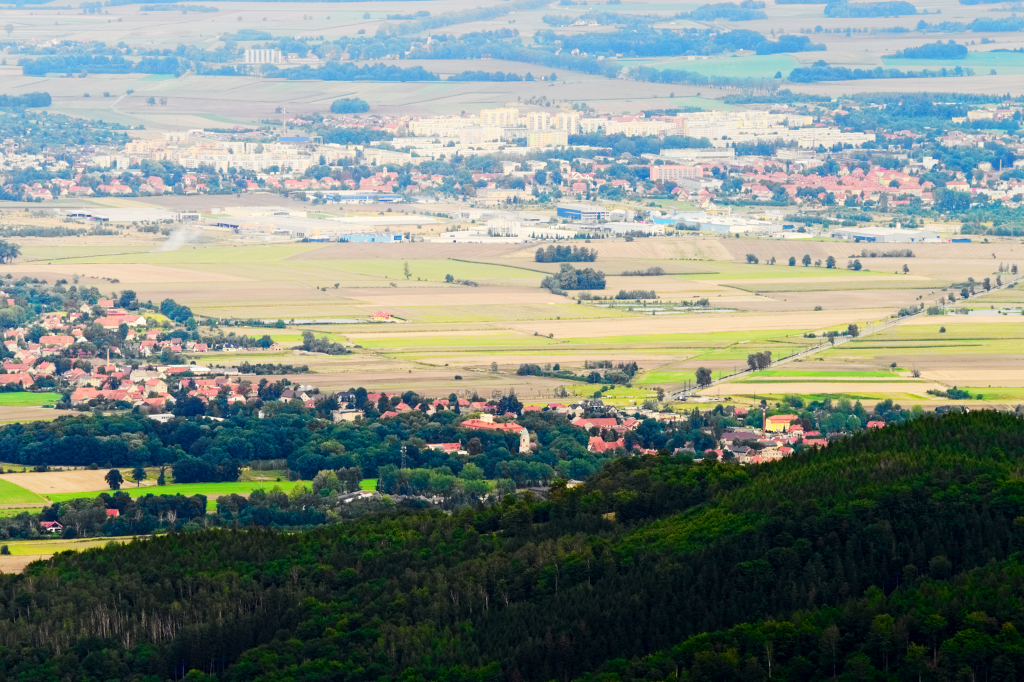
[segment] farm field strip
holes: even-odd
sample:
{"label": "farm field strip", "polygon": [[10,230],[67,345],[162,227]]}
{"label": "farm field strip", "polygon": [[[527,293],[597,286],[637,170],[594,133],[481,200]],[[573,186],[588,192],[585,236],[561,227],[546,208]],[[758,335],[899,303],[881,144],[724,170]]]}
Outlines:
{"label": "farm field strip", "polygon": [[783,369],[773,370],[770,369],[757,372],[757,376],[762,377],[798,377],[827,378],[865,377],[880,378],[902,378],[891,372],[882,371],[834,370],[789,370]]}
{"label": "farm field strip", "polygon": [[23,392],[11,392],[7,393],[0,393],[0,407],[8,406],[13,407],[36,407],[56,403],[61,399],[61,395],[54,392],[35,393]]}
{"label": "farm field strip", "polygon": [[801,378],[797,377],[788,378],[784,377],[762,377],[754,376],[736,380],[736,384],[761,384],[784,383],[792,383],[797,380],[803,383],[819,383],[823,384],[851,382],[863,382],[867,381],[880,384],[884,384],[888,382],[897,382],[904,383],[908,381],[922,381],[919,379],[915,379],[908,377],[888,377],[884,378],[878,377],[843,377],[823,378],[805,377]]}
{"label": "farm field strip", "polygon": [[[275,485],[279,485],[286,491],[290,490],[298,481],[266,482],[251,481],[247,482],[225,482],[205,483],[171,484],[164,486],[154,486],[134,487],[127,483],[120,489],[134,498],[151,494],[162,495],[173,495],[180,494],[188,496],[199,494],[210,496],[214,496],[234,494],[247,495],[258,489],[271,490]],[[46,496],[52,501],[65,501],[69,499],[98,497],[102,493],[113,494],[112,490],[107,489],[76,492],[57,493]],[[301,481],[308,484],[310,481]]]}
{"label": "farm field strip", "polygon": [[388,311],[398,318],[419,324],[436,324],[448,322],[471,323],[542,320],[598,319],[632,317],[636,316],[625,311],[597,308],[590,306],[559,304],[510,304],[506,305],[490,304],[447,306],[427,306],[411,307],[399,305],[395,307],[388,307]]}
{"label": "farm field strip", "polygon": [[706,274],[686,274],[678,276],[694,280],[742,280],[761,279],[769,281],[783,279],[805,279],[809,278],[837,280],[850,282],[867,277],[881,277],[899,279],[894,275],[866,270],[857,271],[842,269],[831,269],[820,267],[793,267],[778,265],[747,265],[729,262],[714,262],[715,272]]}
{"label": "farm field strip", "polygon": [[828,292],[882,290],[915,290],[931,292],[949,286],[949,282],[937,281],[929,282],[920,280],[908,281],[870,280],[847,283],[827,280],[808,283],[804,281],[789,283],[735,283],[721,282],[722,286],[753,293],[813,292],[817,291]]}
{"label": "farm field strip", "polygon": [[22,504],[27,503],[32,504],[45,503],[47,500],[39,495],[10,481],[5,478],[0,477],[0,504]]}

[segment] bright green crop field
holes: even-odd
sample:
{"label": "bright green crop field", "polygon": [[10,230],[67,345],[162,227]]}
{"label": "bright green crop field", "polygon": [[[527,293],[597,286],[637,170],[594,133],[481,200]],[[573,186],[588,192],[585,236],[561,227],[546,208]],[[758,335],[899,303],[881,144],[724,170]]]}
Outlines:
{"label": "bright green crop field", "polygon": [[10,392],[8,393],[0,393],[0,406],[7,407],[28,407],[54,404],[61,399],[61,395],[53,392],[38,393],[30,392]]}
{"label": "bright green crop field", "polygon": [[7,480],[0,478],[0,504],[46,503],[46,499],[38,495]]}

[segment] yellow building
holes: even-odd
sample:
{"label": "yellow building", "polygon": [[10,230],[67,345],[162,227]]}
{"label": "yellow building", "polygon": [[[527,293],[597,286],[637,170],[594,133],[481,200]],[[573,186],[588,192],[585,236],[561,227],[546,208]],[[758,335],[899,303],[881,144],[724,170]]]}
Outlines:
{"label": "yellow building", "polygon": [[765,431],[770,432],[776,432],[783,433],[788,431],[790,424],[799,417],[793,414],[780,415],[770,416],[765,419]]}

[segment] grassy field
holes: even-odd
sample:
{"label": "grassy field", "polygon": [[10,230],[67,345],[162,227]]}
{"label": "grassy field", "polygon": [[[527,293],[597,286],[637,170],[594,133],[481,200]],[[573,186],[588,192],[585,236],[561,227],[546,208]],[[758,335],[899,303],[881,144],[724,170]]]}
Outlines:
{"label": "grassy field", "polygon": [[33,406],[50,405],[54,404],[61,399],[61,394],[50,392],[41,393],[21,392],[10,392],[8,393],[0,393],[0,406],[27,407]]}
{"label": "grassy field", "polygon": [[768,378],[784,377],[791,378],[803,378],[807,377],[820,378],[855,378],[867,377],[890,378],[899,378],[891,372],[877,371],[841,371],[819,370],[797,370],[779,369],[777,370],[764,370],[757,372],[756,376]]}
{"label": "grassy field", "polygon": [[779,70],[786,76],[797,65],[797,61],[788,54],[771,55],[735,56],[688,60],[684,58],[668,61],[650,60],[622,60],[628,64],[632,63],[664,70],[681,70],[712,77],[752,77],[772,78]]}
{"label": "grassy field", "polygon": [[24,508],[0,509],[0,517],[13,517],[22,513],[37,514],[41,512],[43,508],[37,507],[27,507]]}
{"label": "grassy field", "polygon": [[[279,482],[251,482],[233,482],[178,484],[171,484],[164,486],[135,487],[124,486],[120,489],[132,497],[139,497],[151,494],[174,495],[180,494],[188,496],[200,494],[209,496],[235,494],[247,495],[258,489],[271,490],[275,485],[279,485],[286,491],[290,490],[296,482],[285,481]],[[70,499],[98,497],[102,493],[112,494],[112,490],[101,490],[50,494],[48,497],[53,501],[65,501]]]}
{"label": "grassy field", "polygon": [[[252,481],[182,484],[171,484],[164,486],[153,486],[136,488],[127,486],[122,487],[121,491],[133,497],[141,497],[149,494],[160,495],[175,495],[180,494],[188,496],[200,494],[208,496],[233,494],[246,495],[258,489],[268,491],[279,485],[287,493],[298,483],[309,485],[311,481],[290,481],[284,480],[279,482],[273,481],[260,482]],[[109,490],[76,492],[54,494],[47,496],[54,502],[80,498],[92,498],[104,493],[113,493]],[[376,486],[376,479],[363,479],[360,487],[365,490],[374,490]]]}
{"label": "grassy field", "polygon": [[888,67],[918,70],[927,68],[934,71],[943,68],[954,69],[958,66],[964,68],[972,68],[979,73],[987,73],[994,68],[999,75],[1019,74],[1024,73],[1024,54],[1011,52],[979,51],[971,51],[965,59],[906,59],[890,57],[883,57],[882,62]]}
{"label": "grassy field", "polygon": [[48,500],[7,480],[0,478],[0,504],[44,503]]}

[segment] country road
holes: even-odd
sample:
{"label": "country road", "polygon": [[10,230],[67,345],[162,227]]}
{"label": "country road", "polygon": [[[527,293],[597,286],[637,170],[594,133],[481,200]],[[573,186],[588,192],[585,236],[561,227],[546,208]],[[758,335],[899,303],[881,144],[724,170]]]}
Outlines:
{"label": "country road", "polygon": [[[907,321],[926,314],[926,308],[914,314],[895,318],[889,318],[879,323],[870,324],[855,337],[846,336],[836,337],[834,344],[828,342],[822,343],[777,360],[773,360],[770,368],[774,369],[789,362],[811,356],[825,350],[843,345],[856,338],[862,338],[901,324]],[[754,374],[760,370],[745,369],[728,375],[722,376],[705,386],[691,388],[671,394],[671,400],[685,400],[687,396],[695,395],[698,391]],[[977,293],[968,300],[972,301],[999,290],[1008,288],[1024,280],[1023,276],[998,286],[994,286],[989,290]]]}

